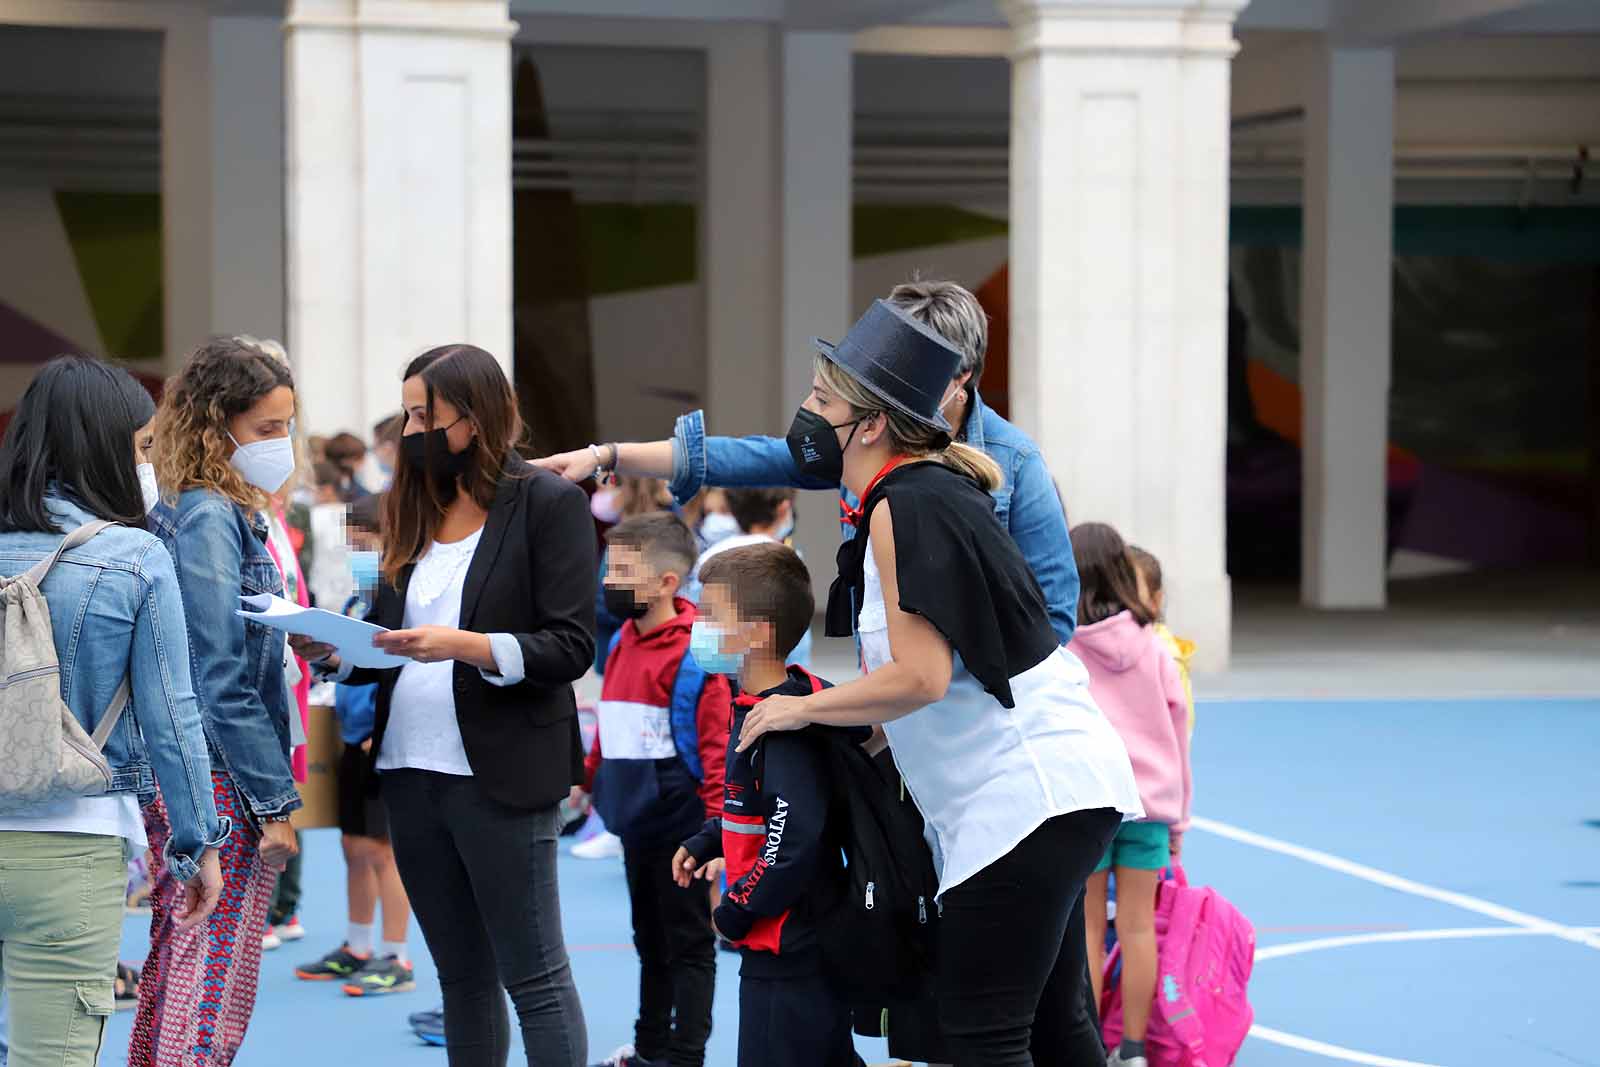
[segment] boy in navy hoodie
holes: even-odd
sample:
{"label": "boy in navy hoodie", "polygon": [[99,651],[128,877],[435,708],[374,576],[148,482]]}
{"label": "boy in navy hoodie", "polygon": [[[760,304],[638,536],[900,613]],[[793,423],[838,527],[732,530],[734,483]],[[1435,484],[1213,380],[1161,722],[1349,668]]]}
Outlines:
{"label": "boy in navy hoodie", "polygon": [[688,654],[697,608],[676,594],[697,560],[697,547],[690,529],[672,514],[657,512],[631,518],[608,531],[609,556],[603,591],[608,608],[623,621],[607,661],[598,713],[598,738],[585,764],[597,807],[608,828],[622,839],[636,950],[640,960],[640,1006],[633,1047],[620,1049],[607,1062],[625,1067],[702,1067],[711,1027],[716,964],[709,897],[703,886],[680,887],[671,876],[671,861],[677,844],[721,811],[731,692],[728,680],[701,668]]}
{"label": "boy in navy hoodie", "polygon": [[821,965],[817,923],[837,896],[843,873],[838,836],[830,822],[825,732],[844,733],[856,744],[869,738],[871,730],[811,726],[796,732],[769,734],[744,754],[733,750],[748,711],[769,695],[809,695],[828,684],[785,660],[811,624],[814,606],[808,570],[793,550],[776,543],[732,549],[704,562],[700,621],[695,624],[694,653],[707,670],[738,674],[741,692],[733,701],[722,816],[711,818],[675,855],[671,872],[680,886],[690,886],[725,858],[728,890],[713,916],[717,930],[742,952],[738,1067],[848,1067],[855,1063],[849,1007],[832,990]]}

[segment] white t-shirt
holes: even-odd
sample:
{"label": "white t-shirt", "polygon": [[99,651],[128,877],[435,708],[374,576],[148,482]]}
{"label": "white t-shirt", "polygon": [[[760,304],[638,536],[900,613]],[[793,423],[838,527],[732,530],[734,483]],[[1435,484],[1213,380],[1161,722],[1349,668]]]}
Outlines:
{"label": "white t-shirt", "polygon": [[[453,685],[455,662],[449,660],[432,663],[408,663],[401,671],[392,696],[390,718],[377,764],[379,770],[410,768],[463,776],[473,775],[464,748],[457,718]],[[481,538],[482,528],[465,539],[451,543],[434,542],[415,566],[407,591],[403,627],[436,626],[459,628],[462,596],[467,570]]]}
{"label": "white t-shirt", "polygon": [[135,794],[120,793],[115,795],[65,799],[0,817],[0,831],[56,832],[111,836],[125,839],[135,852],[144,850],[148,845],[143,819]]}
{"label": "white t-shirt", "polygon": [[[1042,662],[1010,679],[1015,706],[1009,710],[989,694],[955,655],[949,688],[942,699],[883,726],[896,763],[921,814],[940,878],[940,896],[1004,856],[1050,817],[1084,809],[1115,808],[1126,816],[1142,817],[1142,807],[1125,745],[1089,695],[1087,672],[1072,653],[1060,647]],[[864,669],[870,673],[893,660],[880,574],[870,544],[864,558],[863,602],[858,618]]]}

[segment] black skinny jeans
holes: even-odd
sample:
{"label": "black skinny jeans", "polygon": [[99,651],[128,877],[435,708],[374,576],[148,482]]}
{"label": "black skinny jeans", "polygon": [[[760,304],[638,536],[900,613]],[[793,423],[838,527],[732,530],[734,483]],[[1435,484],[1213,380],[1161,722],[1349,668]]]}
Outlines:
{"label": "black skinny jeans", "polygon": [[398,869],[437,969],[444,1002],[449,1067],[506,1067],[511,1035],[502,988],[510,994],[519,1019],[529,1067],[586,1067],[588,1034],[562,934],[557,877],[558,814],[555,806],[531,812],[507,807],[487,796],[475,778],[415,770],[382,772],[381,781]]}
{"label": "black skinny jeans", "polygon": [[1087,877],[1104,854],[1121,820],[1113,809],[1098,809],[1057,816],[1044,823],[1009,853],[942,896],[937,988],[943,1031],[958,1067],[1104,1067],[1105,1053],[1084,992],[1087,946],[1082,929],[1069,922]]}
{"label": "black skinny jeans", "polygon": [[673,1067],[702,1067],[711,1030],[716,973],[716,948],[711,926],[708,882],[693,880],[687,888],[681,888],[673,881],[671,862],[678,844],[652,845],[625,844],[624,857],[635,944],[640,964],[639,1012],[634,1042],[638,1057]]}

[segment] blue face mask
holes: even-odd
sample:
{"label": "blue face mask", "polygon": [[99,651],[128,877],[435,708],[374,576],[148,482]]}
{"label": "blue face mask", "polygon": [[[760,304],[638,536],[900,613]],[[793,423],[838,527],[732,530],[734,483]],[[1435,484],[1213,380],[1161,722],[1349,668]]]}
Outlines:
{"label": "blue face mask", "polygon": [[381,552],[353,550],[348,553],[349,566],[356,590],[360,592],[369,592],[378,586],[380,579]]}
{"label": "blue face mask", "polygon": [[699,666],[708,674],[736,675],[740,672],[745,657],[743,653],[724,653],[721,647],[723,634],[717,627],[704,620],[697,620],[692,624],[690,647],[690,652]]}

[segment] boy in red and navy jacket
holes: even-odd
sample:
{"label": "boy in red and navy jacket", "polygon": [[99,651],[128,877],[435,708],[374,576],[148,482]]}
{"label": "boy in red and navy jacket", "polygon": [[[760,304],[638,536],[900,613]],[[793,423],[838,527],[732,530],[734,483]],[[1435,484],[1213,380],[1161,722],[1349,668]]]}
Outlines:
{"label": "boy in red and navy jacket", "polygon": [[640,959],[640,1009],[632,1054],[625,1050],[612,1061],[626,1067],[702,1067],[711,1027],[716,964],[707,887],[676,885],[670,867],[676,844],[721,812],[731,690],[727,679],[702,669],[688,653],[697,608],[675,594],[696,563],[696,544],[689,528],[673,515],[661,511],[629,519],[608,532],[609,557],[603,592],[609,609],[624,621],[608,659],[598,711],[598,738],[585,766],[597,807],[608,829],[622,838],[636,949]]}
{"label": "boy in red and navy jacket", "polygon": [[742,951],[738,1067],[852,1067],[851,1010],[832,990],[821,966],[818,924],[827,906],[837,901],[843,874],[839,838],[829,819],[830,790],[824,732],[847,733],[854,744],[866,740],[872,731],[811,726],[796,732],[768,734],[744,754],[734,750],[748,710],[774,694],[807,695],[828,685],[799,667],[785,667],[786,659],[810,624],[813,606],[809,575],[796,553],[779,543],[732,549],[707,561],[702,570],[702,620],[696,624],[695,654],[708,669],[738,673],[742,693],[733,700],[722,817],[713,817],[673,857],[673,875],[682,887],[714,874],[723,857],[730,887],[713,916],[718,931]]}

